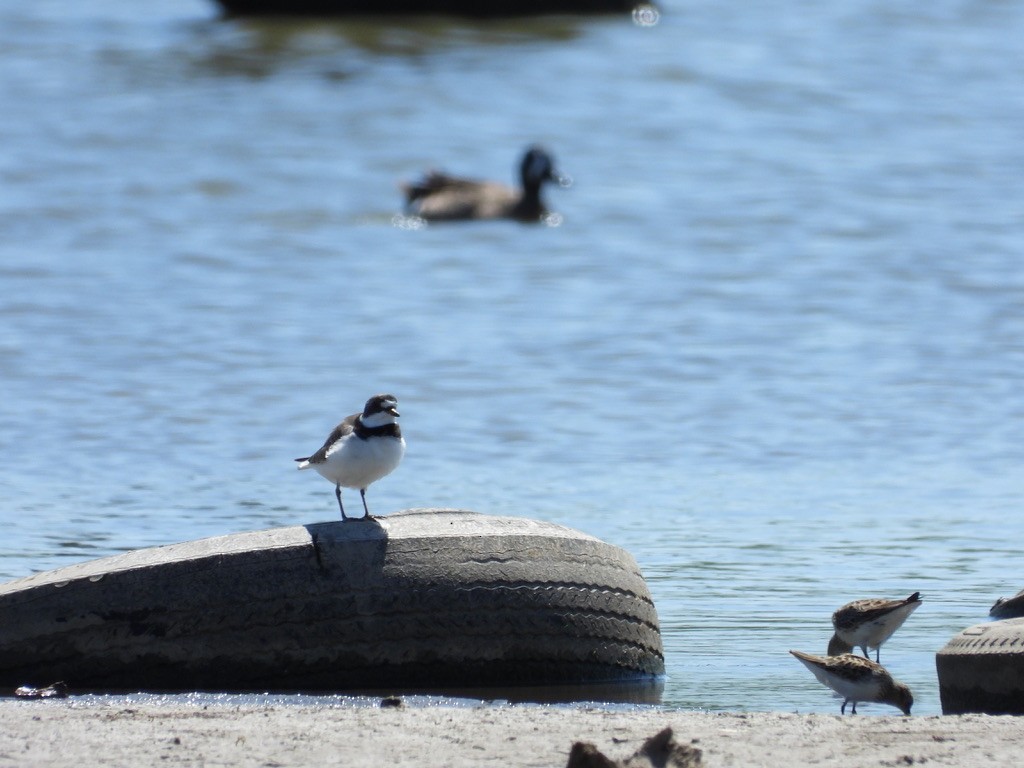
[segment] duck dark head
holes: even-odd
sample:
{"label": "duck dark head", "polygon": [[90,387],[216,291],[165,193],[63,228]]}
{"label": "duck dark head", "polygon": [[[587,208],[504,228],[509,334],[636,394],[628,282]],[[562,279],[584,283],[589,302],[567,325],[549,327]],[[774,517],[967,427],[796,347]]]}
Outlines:
{"label": "duck dark head", "polygon": [[523,188],[536,188],[546,181],[550,181],[567,187],[566,179],[555,170],[554,161],[550,153],[541,147],[536,145],[528,148],[521,161],[520,172]]}

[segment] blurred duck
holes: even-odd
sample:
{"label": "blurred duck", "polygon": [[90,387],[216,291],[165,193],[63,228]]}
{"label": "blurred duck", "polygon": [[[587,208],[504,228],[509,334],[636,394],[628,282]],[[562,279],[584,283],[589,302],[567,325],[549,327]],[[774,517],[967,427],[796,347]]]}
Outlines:
{"label": "blurred duck", "polygon": [[549,214],[541,198],[541,188],[546,181],[569,187],[570,180],[556,172],[552,156],[540,146],[532,146],[527,149],[520,164],[521,188],[517,189],[495,182],[458,178],[434,171],[429,172],[421,180],[403,185],[402,190],[406,199],[406,213],[431,221],[482,220],[491,219],[510,219],[526,222],[537,222]]}

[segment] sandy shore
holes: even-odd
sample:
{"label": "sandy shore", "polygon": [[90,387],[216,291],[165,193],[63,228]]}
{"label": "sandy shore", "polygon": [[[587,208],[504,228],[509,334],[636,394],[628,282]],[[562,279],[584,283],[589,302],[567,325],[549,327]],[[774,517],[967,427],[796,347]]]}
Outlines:
{"label": "sandy shore", "polygon": [[780,713],[700,713],[651,710],[623,711],[540,706],[416,707],[390,708],[362,707],[315,708],[300,706],[167,705],[83,704],[72,699],[39,701],[0,700],[0,766],[143,766],[147,765],[270,766],[564,766],[573,741],[590,741],[612,759],[630,756],[647,737],[670,725],[680,743],[693,743],[702,750],[704,766],[785,766],[822,764],[848,767],[927,764],[966,766],[1019,765],[1024,751],[1024,718],[979,716],[933,717],[800,715]]}

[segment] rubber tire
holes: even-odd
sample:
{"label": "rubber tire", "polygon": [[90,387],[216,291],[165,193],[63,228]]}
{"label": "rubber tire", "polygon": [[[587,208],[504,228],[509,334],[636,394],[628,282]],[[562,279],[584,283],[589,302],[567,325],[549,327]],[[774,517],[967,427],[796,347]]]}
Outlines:
{"label": "rubber tire", "polygon": [[1024,617],[971,626],[956,635],[935,655],[942,709],[946,715],[969,713],[1002,714],[1024,714]]}
{"label": "rubber tire", "polygon": [[250,691],[331,691],[574,684],[650,678],[664,674],[663,650],[655,607],[635,560],[623,550],[571,529],[530,519],[493,517],[460,510],[410,510],[367,521],[332,522],[232,535],[136,551],[70,566],[0,585],[0,686],[43,685],[62,679],[75,690]]}

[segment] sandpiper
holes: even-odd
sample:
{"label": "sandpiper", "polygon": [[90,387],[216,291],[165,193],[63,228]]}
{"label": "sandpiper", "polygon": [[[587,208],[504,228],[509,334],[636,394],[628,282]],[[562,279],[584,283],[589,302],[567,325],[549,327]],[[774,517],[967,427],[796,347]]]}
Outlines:
{"label": "sandpiper", "polygon": [[832,621],[835,632],[828,645],[827,653],[831,656],[850,652],[855,648],[862,648],[865,658],[869,658],[869,648],[876,649],[876,663],[880,660],[880,647],[904,622],[907,618],[922,602],[920,592],[915,592],[906,599],[896,600],[873,598],[853,601],[839,608],[832,616]]}
{"label": "sandpiper", "polygon": [[391,394],[378,394],[367,401],[362,412],[348,416],[333,430],[320,449],[310,456],[297,459],[299,470],[312,468],[335,485],[335,492],[343,520],[348,520],[342,502],[341,487],[359,488],[364,508],[364,519],[371,518],[364,495],[369,485],[392,472],[404,457],[405,445],[397,419],[400,415],[397,409],[397,399]]}
{"label": "sandpiper", "polygon": [[841,714],[845,714],[845,708],[848,703],[852,704],[851,714],[856,714],[857,702],[871,702],[887,704],[897,707],[906,715],[910,715],[913,697],[907,686],[895,680],[885,668],[869,659],[848,653],[823,657],[790,649],[791,654],[803,663],[819,681],[842,697]]}

